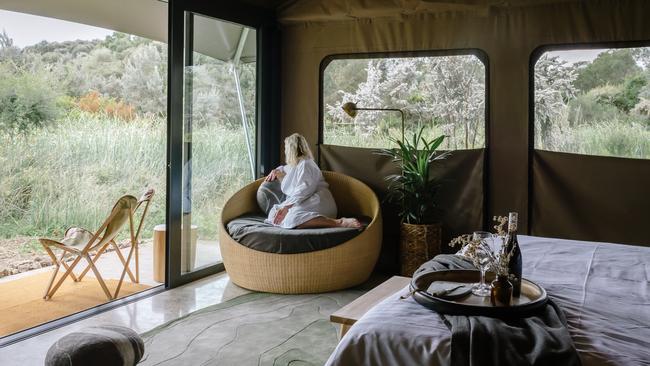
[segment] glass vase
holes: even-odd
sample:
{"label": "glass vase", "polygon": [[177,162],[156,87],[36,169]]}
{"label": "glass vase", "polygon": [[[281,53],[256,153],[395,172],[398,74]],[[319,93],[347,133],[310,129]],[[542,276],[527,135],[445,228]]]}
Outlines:
{"label": "glass vase", "polygon": [[510,306],[511,304],[513,289],[513,284],[509,281],[508,276],[502,275],[497,275],[496,279],[492,281],[491,286],[491,302],[493,306]]}

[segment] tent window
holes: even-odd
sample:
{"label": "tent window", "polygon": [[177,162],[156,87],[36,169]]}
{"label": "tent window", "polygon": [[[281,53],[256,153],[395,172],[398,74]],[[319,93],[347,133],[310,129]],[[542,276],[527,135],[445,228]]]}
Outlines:
{"label": "tent window", "polygon": [[579,154],[650,159],[650,47],[634,47],[636,48],[580,49],[544,52],[534,65],[534,141],[536,149]]}
{"label": "tent window", "polygon": [[355,118],[349,117],[340,107],[347,102],[355,102],[359,108],[398,108],[404,110],[406,136],[423,127],[428,137],[444,134],[449,136],[444,147],[448,149],[466,149],[481,148],[485,147],[486,66],[475,54],[451,55],[441,55],[385,57],[345,57],[334,56],[322,71],[322,142],[331,145],[362,147],[372,148],[393,146],[389,137],[398,138],[401,134],[401,113],[382,111],[360,111]]}

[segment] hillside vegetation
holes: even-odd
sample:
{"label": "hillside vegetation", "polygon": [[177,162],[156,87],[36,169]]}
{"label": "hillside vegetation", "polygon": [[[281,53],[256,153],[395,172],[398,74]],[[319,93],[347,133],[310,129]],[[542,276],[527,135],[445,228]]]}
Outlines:
{"label": "hillside vegetation", "polygon": [[[105,219],[116,199],[125,194],[140,195],[147,187],[155,188],[156,195],[144,229],[144,237],[150,237],[153,226],[165,222],[167,49],[164,44],[116,32],[100,41],[44,42],[22,49],[14,46],[7,33],[0,33],[0,182],[0,238],[45,236],[59,238],[68,226],[81,226],[93,230]],[[187,69],[187,77],[193,80],[192,171],[192,221],[199,226],[200,237],[216,239],[218,215],[226,197],[251,179],[245,139],[230,65],[203,55],[195,55],[196,66]],[[254,119],[255,68],[253,63],[239,68],[251,124]],[[39,248],[33,240],[24,250]]]}

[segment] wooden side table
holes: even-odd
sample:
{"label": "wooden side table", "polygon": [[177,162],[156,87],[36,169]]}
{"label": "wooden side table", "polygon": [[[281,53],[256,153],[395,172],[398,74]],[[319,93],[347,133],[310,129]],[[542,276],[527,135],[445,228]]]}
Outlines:
{"label": "wooden side table", "polygon": [[356,323],[364,314],[377,304],[385,299],[401,290],[409,284],[412,279],[408,277],[394,276],[373,289],[351,302],[334,313],[330,317],[330,322],[340,324],[339,339],[343,337],[352,325]]}
{"label": "wooden side table", "polygon": [[[164,283],[165,279],[166,258],[165,254],[166,234],[166,224],[161,224],[154,227],[153,240],[153,256],[154,268],[153,273],[154,281]],[[188,272],[192,271],[196,258],[196,247],[198,235],[198,225],[191,225],[191,241],[190,245],[184,245],[181,254],[181,268],[183,272]]]}

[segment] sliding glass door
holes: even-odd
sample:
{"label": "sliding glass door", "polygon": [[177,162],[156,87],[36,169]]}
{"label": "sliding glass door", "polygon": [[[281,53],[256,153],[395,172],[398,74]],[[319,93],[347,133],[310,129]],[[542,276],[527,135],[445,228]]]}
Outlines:
{"label": "sliding glass door", "polygon": [[171,2],[170,18],[169,151],[169,168],[168,246],[169,256],[168,285],[173,287],[223,270],[218,240],[219,218],[224,203],[235,191],[256,177],[256,153],[257,33],[254,28],[221,20],[192,8],[191,2]]}

